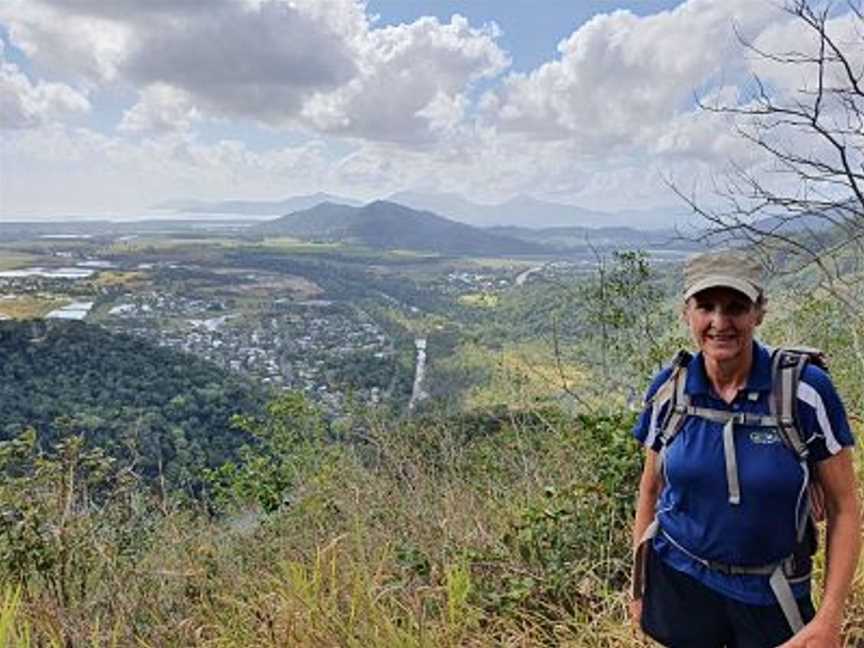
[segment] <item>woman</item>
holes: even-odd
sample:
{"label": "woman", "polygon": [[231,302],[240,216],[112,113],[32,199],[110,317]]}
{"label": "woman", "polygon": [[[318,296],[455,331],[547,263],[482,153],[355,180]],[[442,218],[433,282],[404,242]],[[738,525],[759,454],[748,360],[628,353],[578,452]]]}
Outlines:
{"label": "woman", "polygon": [[[684,318],[699,353],[684,357],[655,377],[633,434],[647,449],[634,526],[634,545],[639,564],[631,609],[632,618],[650,636],[672,648],[770,646],[821,648],[839,646],[843,607],[851,585],[860,549],[860,516],[851,451],[853,439],[842,404],[827,374],[804,357],[794,370],[795,355],[778,356],[754,340],[754,332],[763,320],[765,302],[759,265],[740,254],[727,253],[695,256],[685,265]],[[816,477],[824,493],[827,522],[827,563],[823,603],[816,613],[810,599],[808,542],[813,540],[806,491]]]}

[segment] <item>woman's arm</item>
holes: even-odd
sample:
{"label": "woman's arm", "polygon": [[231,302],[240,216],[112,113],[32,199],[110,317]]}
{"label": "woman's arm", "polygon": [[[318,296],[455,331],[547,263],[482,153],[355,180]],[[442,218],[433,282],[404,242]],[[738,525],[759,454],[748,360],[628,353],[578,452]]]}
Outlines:
{"label": "woman's arm", "polygon": [[[633,531],[633,546],[634,556],[643,535],[654,518],[657,499],[662,488],[662,479],[657,469],[658,453],[649,448],[645,452],[645,459],[639,487]],[[630,611],[631,619],[636,626],[640,625],[642,602],[640,598],[635,598],[630,605]]]}
{"label": "woman's arm", "polygon": [[826,568],[824,592],[822,604],[814,619],[781,648],[832,648],[841,646],[840,632],[844,606],[849,593],[858,561],[861,544],[860,534],[861,516],[851,450],[846,447],[837,454],[817,464],[819,479],[824,491],[827,521]]}
{"label": "woman's arm", "polygon": [[640,481],[633,531],[633,550],[637,548],[643,534],[654,518],[656,502],[662,487],[662,479],[657,469],[658,453],[646,447],[643,469]]}

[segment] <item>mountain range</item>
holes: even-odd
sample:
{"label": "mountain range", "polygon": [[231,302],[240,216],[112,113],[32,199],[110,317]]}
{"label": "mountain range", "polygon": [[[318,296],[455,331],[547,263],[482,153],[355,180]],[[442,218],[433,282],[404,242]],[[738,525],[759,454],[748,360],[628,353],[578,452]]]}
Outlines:
{"label": "mountain range", "polygon": [[[429,211],[458,222],[478,227],[513,226],[537,229],[553,227],[595,227],[628,226],[646,230],[667,228],[686,220],[687,210],[682,208],[642,209],[612,212],[586,209],[572,205],[538,200],[530,196],[520,195],[498,204],[481,204],[473,202],[456,193],[424,193],[403,191],[389,195],[383,200],[421,211]],[[326,193],[316,193],[272,201],[237,200],[217,202],[187,200],[172,200],[155,205],[153,209],[191,214],[234,214],[252,216],[278,216],[310,208],[325,202],[358,207],[365,203],[355,199]]]}
{"label": "mountain range", "polygon": [[541,201],[528,196],[521,195],[499,204],[476,204],[455,193],[427,194],[412,192],[400,192],[389,196],[387,200],[420,210],[431,211],[457,221],[479,227],[504,226],[515,226],[533,228],[568,226],[595,226],[605,224],[608,220],[609,214],[568,205]]}

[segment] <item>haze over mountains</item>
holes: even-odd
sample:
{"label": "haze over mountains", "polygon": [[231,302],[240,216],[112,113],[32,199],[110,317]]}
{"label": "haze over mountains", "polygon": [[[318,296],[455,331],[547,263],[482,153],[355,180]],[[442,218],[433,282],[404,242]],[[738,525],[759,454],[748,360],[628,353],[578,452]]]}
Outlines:
{"label": "haze over mountains", "polygon": [[362,202],[350,198],[319,192],[314,194],[291,197],[277,201],[236,200],[212,202],[182,199],[163,202],[153,206],[154,209],[182,212],[196,214],[210,214],[214,213],[262,216],[277,216],[301,210],[308,209],[322,203],[328,202],[356,206],[360,206]]}
{"label": "haze over mountains", "polygon": [[[669,228],[686,220],[687,210],[680,208],[634,210],[607,212],[586,209],[571,205],[538,200],[529,196],[521,195],[499,204],[477,204],[456,193],[422,193],[405,191],[392,194],[383,200],[421,211],[428,211],[458,222],[478,227],[511,226],[532,228],[567,227],[606,227],[625,226],[646,230]],[[364,203],[355,199],[324,193],[317,193],[272,201],[237,200],[216,202],[188,200],[172,200],[155,205],[154,209],[182,212],[189,214],[234,214],[250,216],[280,216],[326,203],[360,206]]]}
{"label": "haze over mountains", "polygon": [[392,196],[393,200],[378,200],[365,205],[353,199],[321,193],[292,197],[276,201],[237,200],[218,202],[179,200],[164,202],[153,207],[163,212],[155,218],[120,220],[4,223],[0,230],[5,238],[20,238],[32,235],[55,236],[84,236],[137,235],[145,231],[174,232],[185,236],[195,232],[198,227],[243,237],[287,236],[306,240],[332,242],[378,250],[407,250],[451,256],[482,256],[580,254],[596,249],[642,248],[656,250],[692,250],[694,246],[680,238],[671,226],[655,227],[668,221],[667,217],[646,221],[645,215],[611,214],[519,196],[499,205],[478,205],[457,194],[426,194],[403,192]]}

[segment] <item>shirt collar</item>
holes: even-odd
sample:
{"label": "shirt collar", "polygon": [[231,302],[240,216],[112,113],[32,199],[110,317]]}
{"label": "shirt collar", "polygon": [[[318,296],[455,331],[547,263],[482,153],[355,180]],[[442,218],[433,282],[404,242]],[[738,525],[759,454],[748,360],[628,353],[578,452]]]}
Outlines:
{"label": "shirt collar", "polygon": [[[771,369],[772,361],[770,351],[763,345],[754,341],[753,346],[753,363],[745,390],[750,392],[771,391]],[[687,379],[685,387],[685,392],[690,395],[707,395],[711,393],[711,386],[705,370],[703,353],[698,352],[688,366]]]}

